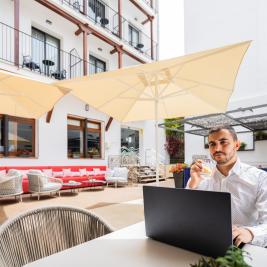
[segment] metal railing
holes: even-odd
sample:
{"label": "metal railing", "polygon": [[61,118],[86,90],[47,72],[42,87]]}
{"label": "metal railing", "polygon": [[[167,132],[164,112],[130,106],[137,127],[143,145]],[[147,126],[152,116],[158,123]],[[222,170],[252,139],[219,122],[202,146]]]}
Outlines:
{"label": "metal railing", "polygon": [[19,37],[19,66],[49,77],[60,80],[83,76],[84,72],[84,65],[85,63],[90,73],[101,72],[104,70],[80,58],[76,49],[72,49],[69,53],[55,46],[41,40],[26,33],[17,30],[10,26],[0,22],[0,59],[1,61],[15,64],[15,32]]}
{"label": "metal railing", "polygon": [[86,0],[87,5],[85,8],[83,0],[57,0],[62,4],[67,5],[75,11],[87,17],[91,21],[113,35],[117,38],[123,41],[125,44],[130,45],[136,49],[139,53],[145,56],[150,59],[158,57],[157,56],[158,43],[153,40],[151,46],[151,38],[145,33],[138,29],[139,35],[138,42],[133,42],[129,37],[129,28],[130,22],[121,15],[121,37],[119,31],[119,16],[118,12],[103,2],[96,0]]}

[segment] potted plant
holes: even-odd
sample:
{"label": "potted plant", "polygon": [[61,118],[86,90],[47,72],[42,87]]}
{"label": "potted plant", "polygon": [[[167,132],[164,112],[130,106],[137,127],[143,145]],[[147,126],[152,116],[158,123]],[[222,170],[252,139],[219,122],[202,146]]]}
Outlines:
{"label": "potted plant", "polygon": [[173,175],[176,189],[177,188],[183,188],[184,186],[184,170],[187,166],[187,164],[183,163],[178,163],[176,164],[170,168],[170,172],[174,174]]}
{"label": "potted plant", "polygon": [[241,142],[240,146],[239,151],[244,151],[247,145],[245,142]]}
{"label": "potted plant", "polygon": [[252,267],[246,263],[244,258],[246,257],[250,259],[251,259],[248,252],[241,250],[241,249],[234,246],[231,246],[227,251],[225,256],[223,257],[219,257],[215,259],[208,257],[202,257],[198,262],[194,264],[190,264],[191,267]]}

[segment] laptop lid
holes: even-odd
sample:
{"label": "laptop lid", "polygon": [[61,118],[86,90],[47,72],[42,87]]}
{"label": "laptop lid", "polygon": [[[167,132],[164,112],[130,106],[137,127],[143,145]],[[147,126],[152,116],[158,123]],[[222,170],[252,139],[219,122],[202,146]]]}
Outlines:
{"label": "laptop lid", "polygon": [[231,203],[230,193],[194,190],[170,188],[148,186],[144,186],[143,189],[146,235],[151,238],[163,242],[188,250],[196,252],[200,254],[213,257],[224,256],[226,251],[232,243]]}

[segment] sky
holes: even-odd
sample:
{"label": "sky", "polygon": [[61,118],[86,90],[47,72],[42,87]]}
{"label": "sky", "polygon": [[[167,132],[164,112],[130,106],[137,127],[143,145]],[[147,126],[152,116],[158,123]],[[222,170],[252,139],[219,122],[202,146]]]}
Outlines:
{"label": "sky", "polygon": [[159,60],[164,59],[176,57],[184,55],[184,0],[159,0]]}

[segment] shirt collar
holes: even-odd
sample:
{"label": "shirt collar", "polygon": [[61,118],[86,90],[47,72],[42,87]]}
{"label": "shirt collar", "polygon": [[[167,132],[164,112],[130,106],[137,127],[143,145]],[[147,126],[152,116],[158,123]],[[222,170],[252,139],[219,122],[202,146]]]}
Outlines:
{"label": "shirt collar", "polygon": [[235,174],[239,176],[241,172],[241,163],[239,158],[237,158],[237,160],[232,168],[229,172],[228,176],[224,176],[218,169],[216,165],[215,173],[216,173],[221,177],[223,178],[228,177],[233,174]]}

